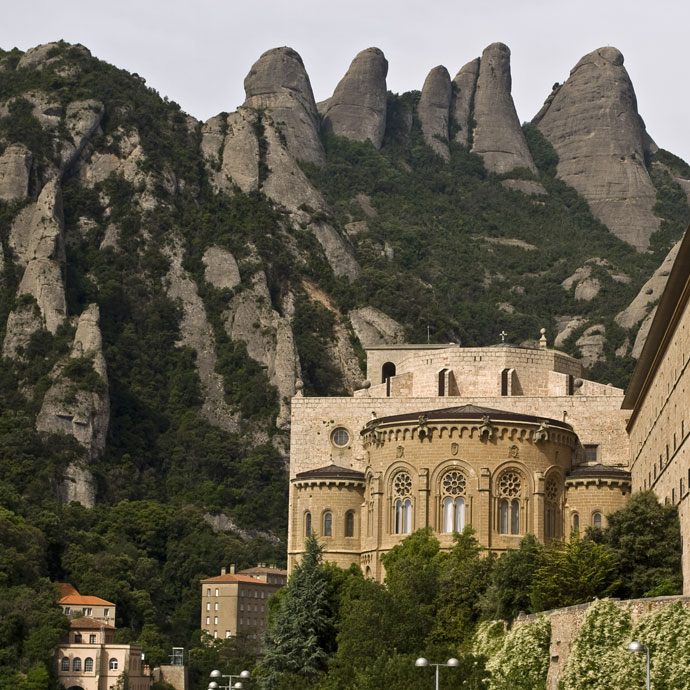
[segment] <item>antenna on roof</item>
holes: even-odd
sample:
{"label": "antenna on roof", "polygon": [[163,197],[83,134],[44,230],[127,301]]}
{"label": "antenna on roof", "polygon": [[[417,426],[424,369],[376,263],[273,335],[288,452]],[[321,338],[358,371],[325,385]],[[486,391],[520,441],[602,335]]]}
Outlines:
{"label": "antenna on roof", "polygon": [[430,342],[430,328],[428,324],[427,326],[427,344],[431,343]]}

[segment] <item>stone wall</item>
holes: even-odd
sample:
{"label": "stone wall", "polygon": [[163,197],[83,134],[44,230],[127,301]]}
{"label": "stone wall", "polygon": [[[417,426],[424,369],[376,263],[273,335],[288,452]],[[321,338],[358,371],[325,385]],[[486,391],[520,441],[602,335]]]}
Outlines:
{"label": "stone wall", "polygon": [[690,391],[690,358],[687,345],[690,334],[690,301],[685,306],[674,331],[670,334],[667,347],[631,424],[630,430],[632,487],[634,492],[651,488],[661,501],[678,504],[683,545],[684,594],[690,594],[690,500],[688,496],[690,481],[690,412],[688,406],[688,395]]}
{"label": "stone wall", "polygon": [[[565,670],[570,653],[570,648],[579,631],[591,602],[585,604],[549,611],[544,613],[519,616],[512,625],[519,626],[534,621],[537,616],[546,615],[551,623],[551,633],[550,662],[546,686],[548,690],[557,690],[560,675]],[[633,627],[643,615],[651,613],[680,601],[686,609],[690,609],[690,597],[684,596],[666,596],[661,597],[627,600],[614,600],[617,606],[627,609],[631,615]]]}

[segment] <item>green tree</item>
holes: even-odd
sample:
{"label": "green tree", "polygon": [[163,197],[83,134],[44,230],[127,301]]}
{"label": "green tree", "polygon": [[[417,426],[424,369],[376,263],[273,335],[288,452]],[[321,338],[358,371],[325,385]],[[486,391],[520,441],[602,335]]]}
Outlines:
{"label": "green tree", "polygon": [[635,493],[625,507],[609,515],[607,519],[608,525],[596,538],[613,550],[619,561],[621,582],[617,594],[623,598],[631,598],[682,593],[681,538],[677,507],[670,505],[662,505],[652,490]]}
{"label": "green tree", "polygon": [[334,622],[328,604],[328,594],[329,581],[322,561],[323,547],[313,535],[307,539],[304,557],[293,571],[281,601],[280,609],[276,612],[272,627],[265,634],[266,652],[261,666],[263,674],[259,681],[263,690],[272,690],[280,687],[285,675],[294,676],[304,681],[314,681],[326,670],[328,655],[327,645],[332,636]]}
{"label": "green tree", "polygon": [[436,600],[437,610],[434,627],[429,637],[429,641],[439,644],[458,645],[471,636],[480,615],[480,601],[486,589],[494,563],[494,558],[482,556],[483,548],[474,537],[475,531],[467,525],[462,533],[455,533],[454,538],[455,544],[448,557],[441,562],[439,580],[439,591]]}
{"label": "green tree", "polygon": [[502,619],[511,622],[521,610],[526,612],[530,610],[530,601],[529,590],[535,573],[542,561],[544,546],[530,533],[521,539],[518,549],[509,549],[497,560],[491,573],[489,585],[481,602],[481,608],[484,615],[490,619]]}
{"label": "green tree", "polygon": [[397,612],[397,633],[405,643],[398,651],[412,651],[421,649],[427,636],[434,625],[437,606],[441,568],[448,555],[440,552],[439,542],[433,535],[431,527],[417,530],[391,549],[382,559],[386,572],[385,584],[395,604]]}
{"label": "green tree", "polygon": [[570,541],[557,541],[544,552],[541,564],[536,571],[529,591],[532,610],[539,611],[569,606],[590,601],[597,597],[606,597],[616,590],[620,582],[618,578],[618,561],[614,552],[608,547],[590,540],[580,538],[578,532],[573,532]]}

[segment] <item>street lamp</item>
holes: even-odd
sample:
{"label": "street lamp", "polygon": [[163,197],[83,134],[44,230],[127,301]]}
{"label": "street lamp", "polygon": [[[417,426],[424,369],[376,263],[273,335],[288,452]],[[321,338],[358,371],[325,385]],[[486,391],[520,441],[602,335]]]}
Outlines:
{"label": "street lamp", "polygon": [[650,652],[649,647],[644,645],[638,641],[631,641],[626,649],[629,652],[635,653],[646,652],[646,690],[650,690]]}
{"label": "street lamp", "polygon": [[436,666],[435,677],[435,690],[439,690],[439,667],[446,667],[455,668],[459,666],[459,661],[455,658],[451,658],[444,664],[438,663],[434,664],[430,664],[426,658],[420,657],[415,662],[416,667]]}
{"label": "street lamp", "polygon": [[[223,674],[218,670],[213,670],[210,675],[211,680],[209,683],[208,690],[242,690],[243,686],[242,682],[238,680],[233,686],[232,681],[235,678],[245,680],[251,680],[251,675],[250,671],[244,670],[238,675]],[[228,678],[229,680],[227,685],[221,685],[215,680],[220,678]]]}

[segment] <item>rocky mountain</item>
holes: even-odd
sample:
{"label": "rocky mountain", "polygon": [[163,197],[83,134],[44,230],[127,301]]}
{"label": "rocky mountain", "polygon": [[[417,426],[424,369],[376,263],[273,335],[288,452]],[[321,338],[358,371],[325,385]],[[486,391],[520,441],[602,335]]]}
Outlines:
{"label": "rocky mountain", "polygon": [[[72,435],[80,447],[60,484],[59,493],[90,505],[109,494],[95,479],[107,480],[115,446],[128,446],[114,436],[137,383],[125,384],[116,367],[136,367],[136,353],[117,344],[126,335],[142,340],[117,298],[128,281],[146,310],[170,309],[168,356],[184,359],[198,417],[228,435],[242,434],[250,448],[265,442],[285,454],[290,398],[296,393],[351,391],[362,382],[357,355],[363,345],[423,338],[429,324],[436,339],[484,345],[495,340],[495,322],[512,330],[514,341],[529,340],[545,325],[557,343],[622,381],[641,345],[637,333],[663,288],[664,256],[687,222],[688,166],[655,146],[644,127],[621,53],[612,48],[597,49],[579,61],[564,84],[556,86],[532,124],[521,126],[511,96],[510,50],[497,42],[462,67],[452,81],[444,65],[431,70],[420,93],[387,94],[387,60],[377,47],[360,51],[329,99],[317,105],[300,55],[289,47],[268,50],[252,65],[245,80],[246,102],[236,111],[197,122],[147,88],[142,80],[97,61],[85,47],[57,43],[3,54],[0,63],[0,185],[4,299],[0,323],[3,358],[40,432]],[[51,366],[31,374],[38,351]],[[162,375],[183,364],[167,362]]]}
{"label": "rocky mountain", "polygon": [[[124,602],[123,622],[138,634],[147,620],[165,620],[166,641],[195,629],[196,581],[234,559],[247,565],[284,556],[290,399],[295,395],[347,394],[363,384],[363,346],[426,340],[488,346],[505,330],[511,343],[533,343],[545,327],[549,343],[583,358],[594,378],[625,385],[663,287],[675,246],[690,220],[690,165],[654,145],[637,111],[633,88],[618,51],[607,47],[584,56],[531,122],[520,124],[511,96],[510,50],[498,42],[461,66],[432,68],[420,92],[388,93],[386,57],[375,47],[359,53],[329,99],[317,105],[302,59],[291,47],[268,50],[248,69],[243,106],[200,123],[131,75],[93,57],[85,47],[57,42],[26,51],[0,51],[0,481],[4,527],[17,553],[35,543],[43,555],[20,560],[4,582],[40,582],[40,576],[73,581],[83,591],[98,586],[100,595]],[[176,560],[187,565],[170,572],[152,600],[141,594],[144,582]]]}

